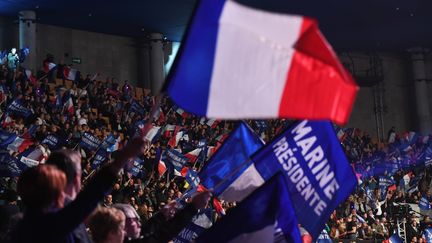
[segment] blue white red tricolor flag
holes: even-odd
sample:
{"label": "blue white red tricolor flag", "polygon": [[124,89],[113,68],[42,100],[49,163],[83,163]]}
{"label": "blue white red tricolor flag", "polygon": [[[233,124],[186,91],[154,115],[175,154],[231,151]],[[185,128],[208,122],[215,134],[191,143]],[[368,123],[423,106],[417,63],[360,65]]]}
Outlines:
{"label": "blue white red tricolor flag", "polygon": [[236,243],[271,242],[301,242],[298,224],[288,191],[286,182],[281,174],[277,174],[265,184],[255,191],[235,208],[230,211],[226,216],[221,218],[215,225],[201,235],[195,242],[227,242]]}
{"label": "blue white red tricolor flag", "polygon": [[349,73],[343,68],[336,55],[320,31],[315,21],[305,17],[269,12],[249,7],[232,0],[222,0],[218,1],[204,0],[199,2],[181,48],[178,59],[168,78],[167,91],[176,104],[187,111],[202,116],[225,119],[262,118],[277,118],[282,117],[310,119],[330,119],[339,124],[345,124],[349,117],[358,88]]}

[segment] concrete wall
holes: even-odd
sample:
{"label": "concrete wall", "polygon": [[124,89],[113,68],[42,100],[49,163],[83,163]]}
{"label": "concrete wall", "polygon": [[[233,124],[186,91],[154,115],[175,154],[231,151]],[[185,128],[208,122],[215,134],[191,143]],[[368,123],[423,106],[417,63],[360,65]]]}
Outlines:
{"label": "concrete wall", "polygon": [[62,58],[66,64],[72,63],[72,58],[76,57],[82,60],[82,64],[72,64],[84,75],[98,72],[102,74],[102,79],[109,77],[113,77],[120,81],[127,80],[135,84],[138,79],[138,64],[137,41],[133,38],[123,37],[98,33],[38,24],[37,29],[37,58],[40,62],[37,67],[42,68],[42,62],[45,58],[47,53],[53,54],[56,62],[60,62]]}
{"label": "concrete wall", "polygon": [[[384,111],[383,110],[384,130],[384,137],[389,129],[394,125],[397,131],[418,130],[415,105],[414,92],[414,86],[412,81],[411,66],[409,55],[405,54],[385,53],[378,53],[379,58],[383,61],[383,75],[384,79],[382,83]],[[375,137],[377,136],[377,128],[374,101],[374,91],[377,87],[361,87],[356,100],[349,123],[345,126],[350,127],[357,127],[367,132]],[[350,53],[352,60],[360,66],[368,66],[367,57],[368,55],[364,53]],[[346,56],[341,55],[341,60],[347,62]]]}

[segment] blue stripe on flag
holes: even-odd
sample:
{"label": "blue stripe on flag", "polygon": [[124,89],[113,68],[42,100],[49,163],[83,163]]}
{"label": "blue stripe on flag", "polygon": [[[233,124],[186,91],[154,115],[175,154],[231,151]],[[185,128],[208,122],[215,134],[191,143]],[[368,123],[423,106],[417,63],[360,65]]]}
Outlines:
{"label": "blue stripe on flag", "polygon": [[231,133],[224,143],[212,157],[206,166],[202,170],[199,175],[201,180],[201,184],[210,189],[214,189],[213,194],[218,197],[234,180],[238,178],[249,165],[253,162],[249,157],[264,145],[260,139],[245,123],[241,122],[237,128]]}
{"label": "blue stripe on flag", "polygon": [[[168,91],[171,97],[176,103],[182,107],[187,107],[196,114],[206,116],[210,84],[215,56],[216,45],[218,30],[218,24],[219,18],[222,12],[225,1],[220,1],[199,1],[187,33],[187,40],[182,40],[182,45],[176,65],[171,71],[170,76]],[[188,87],[195,87],[189,90]]]}

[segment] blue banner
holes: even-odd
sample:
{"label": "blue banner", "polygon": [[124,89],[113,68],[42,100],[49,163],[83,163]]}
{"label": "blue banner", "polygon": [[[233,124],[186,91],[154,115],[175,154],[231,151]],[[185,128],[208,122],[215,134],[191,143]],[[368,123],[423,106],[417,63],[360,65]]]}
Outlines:
{"label": "blue banner", "polygon": [[97,150],[101,143],[99,139],[90,133],[86,132],[82,135],[80,146],[87,149],[91,151]]}
{"label": "blue banner", "polygon": [[55,135],[51,134],[49,135],[45,136],[47,137],[40,143],[47,145],[48,146],[50,150],[56,150],[60,148],[64,143],[63,139],[60,138]]}
{"label": "blue banner", "polygon": [[387,176],[383,176],[379,178],[379,186],[384,187],[388,187],[394,184],[395,184],[395,182],[391,177]]}
{"label": "blue banner", "polygon": [[317,241],[315,242],[318,243],[331,243],[333,242],[330,237],[328,233],[325,229],[323,229],[318,237]]}
{"label": "blue banner", "polygon": [[20,163],[16,157],[12,156],[6,151],[0,151],[0,177],[16,177],[20,175],[22,171],[26,169],[27,167],[22,163]]}
{"label": "blue banner", "polygon": [[347,160],[330,122],[310,121],[305,120],[297,123],[280,135],[264,148],[255,154],[252,159],[255,163],[256,168],[265,180],[277,172],[282,170],[288,183],[289,193],[300,224],[316,239],[321,232],[330,215],[339,204],[346,200],[357,184],[356,178]]}
{"label": "blue banner", "polygon": [[193,241],[207,229],[211,227],[212,225],[212,218],[213,210],[209,208],[206,209],[202,210],[198,213],[198,214],[194,216],[191,223],[180,232],[178,236],[174,239],[174,243],[188,243]]}
{"label": "blue banner", "polygon": [[191,168],[190,169],[189,168],[185,177],[185,179],[189,185],[193,186],[191,187],[196,187],[198,186],[200,182],[200,178],[198,176],[197,172]]}
{"label": "blue banner", "polygon": [[97,169],[106,162],[108,161],[109,155],[105,150],[100,149],[95,155],[91,164],[91,166],[93,169]]}
{"label": "blue banner", "polygon": [[8,106],[7,111],[14,114],[18,116],[21,116],[26,118],[32,114],[32,112],[29,108],[25,107],[22,101],[18,99],[16,99]]}
{"label": "blue banner", "polygon": [[178,174],[180,173],[182,169],[186,164],[189,159],[179,152],[173,149],[167,149],[165,153],[166,160],[168,163],[167,165],[170,169],[170,173],[174,173]]}
{"label": "blue banner", "polygon": [[133,162],[133,166],[132,167],[129,171],[129,173],[130,173],[135,177],[139,176],[142,171],[142,166],[143,168],[144,161],[138,158],[135,158]]}
{"label": "blue banner", "polygon": [[137,101],[133,100],[130,105],[130,107],[129,111],[132,112],[142,115],[144,115],[145,111],[144,107],[140,104]]}
{"label": "blue banner", "polygon": [[425,197],[427,196],[422,196],[422,198],[420,200],[418,205],[420,209],[425,210],[430,210],[431,208],[430,198]]}
{"label": "blue banner", "polygon": [[115,145],[117,141],[117,138],[111,133],[110,133],[103,142],[101,146],[103,149],[107,149]]}

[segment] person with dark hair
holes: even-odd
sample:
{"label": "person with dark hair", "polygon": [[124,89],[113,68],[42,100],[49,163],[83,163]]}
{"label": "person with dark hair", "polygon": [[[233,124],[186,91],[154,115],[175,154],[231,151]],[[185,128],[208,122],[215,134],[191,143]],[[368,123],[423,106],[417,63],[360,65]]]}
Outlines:
{"label": "person with dark hair", "polygon": [[54,166],[50,165],[40,165],[29,169],[23,172],[20,177],[18,183],[18,192],[21,197],[26,210],[23,218],[12,234],[12,242],[74,242],[73,231],[77,227],[88,217],[109,190],[112,184],[116,181],[118,172],[130,161],[137,156],[144,152],[146,142],[144,138],[138,137],[130,142],[122,151],[118,153],[113,162],[100,169],[86,186],[77,196],[77,198],[64,207],[64,190],[67,185],[67,179],[65,174]]}
{"label": "person with dark hair", "polygon": [[[50,164],[55,166],[64,173],[65,173],[67,182],[64,190],[65,196],[65,203],[66,205],[73,201],[81,190],[81,178],[82,174],[81,165],[81,156],[79,152],[72,150],[66,149],[54,151],[50,156],[46,162],[46,164]],[[90,238],[87,233],[85,225],[82,223],[73,231],[74,242],[80,242],[82,243],[87,242],[91,242]]]}

